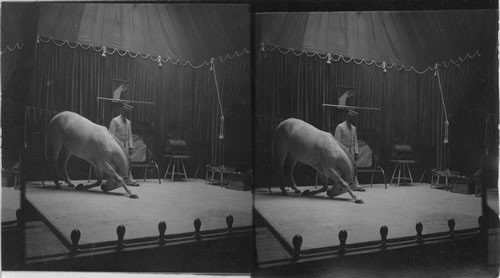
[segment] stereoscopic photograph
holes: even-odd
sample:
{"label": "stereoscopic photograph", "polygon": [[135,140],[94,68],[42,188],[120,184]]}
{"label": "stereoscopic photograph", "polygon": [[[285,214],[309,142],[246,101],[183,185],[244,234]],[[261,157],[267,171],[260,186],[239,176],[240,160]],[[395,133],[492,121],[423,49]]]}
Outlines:
{"label": "stereoscopic photograph", "polygon": [[[249,5],[122,3],[2,3],[2,166],[8,171],[3,174],[4,223],[9,222],[9,231],[2,232],[2,269],[9,270],[140,272],[250,273],[253,263],[251,125],[250,36]],[[19,202],[21,192],[25,197]]]}
{"label": "stereoscopic photograph", "polygon": [[7,275],[145,275],[149,276],[188,275],[262,277],[497,277],[499,273],[498,129],[499,125],[498,3],[490,1],[475,5],[469,2],[381,1],[244,1],[1,2],[1,123],[2,207],[1,269]]}

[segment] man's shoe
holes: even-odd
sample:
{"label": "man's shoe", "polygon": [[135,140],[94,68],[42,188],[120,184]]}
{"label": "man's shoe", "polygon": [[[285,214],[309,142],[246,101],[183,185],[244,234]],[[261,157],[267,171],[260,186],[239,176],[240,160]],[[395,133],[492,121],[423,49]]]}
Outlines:
{"label": "man's shoe", "polygon": [[140,184],[136,182],[128,182],[127,185],[130,186],[140,186]]}
{"label": "man's shoe", "polygon": [[358,186],[354,187],[351,189],[354,191],[358,191],[362,192],[367,191],[363,188]]}

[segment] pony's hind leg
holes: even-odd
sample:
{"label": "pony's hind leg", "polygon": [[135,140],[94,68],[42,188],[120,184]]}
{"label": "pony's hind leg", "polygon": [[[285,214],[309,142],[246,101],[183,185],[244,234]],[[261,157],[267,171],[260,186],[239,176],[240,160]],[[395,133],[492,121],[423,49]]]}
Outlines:
{"label": "pony's hind leg", "polygon": [[296,185],[296,183],[293,176],[293,172],[297,162],[297,160],[293,158],[291,158],[292,161],[290,171],[290,176],[292,181],[292,185],[291,186],[294,190],[295,193],[301,193],[301,191]]}
{"label": "pony's hind leg", "polygon": [[101,171],[96,167],[94,167],[94,171],[97,179],[98,180],[94,183],[86,185],[80,184],[75,188],[78,190],[85,190],[96,187],[100,186],[102,184],[102,180],[103,176],[102,171]]}
{"label": "pony's hind leg", "polygon": [[58,176],[58,160],[60,152],[62,147],[62,143],[59,138],[54,138],[54,140],[52,140],[52,145],[50,161],[51,167],[50,175],[51,175],[54,182],[55,186],[56,189],[60,189],[61,187]]}
{"label": "pony's hind leg", "polygon": [[62,150],[63,154],[63,158],[64,164],[63,164],[65,175],[66,181],[68,185],[68,187],[74,187],[74,185],[71,181],[68,174],[67,169],[68,162],[70,157],[71,157],[71,154],[67,149],[63,148]]}
{"label": "pony's hind leg", "polygon": [[317,190],[310,191],[308,190],[304,191],[303,195],[307,195],[306,196],[310,195],[314,195],[327,191],[328,187],[328,177],[323,174],[320,172],[319,172],[321,176],[323,183],[323,187]]}
{"label": "pony's hind leg", "polygon": [[287,194],[284,183],[285,179],[284,178],[284,171],[285,163],[287,156],[287,152],[283,149],[282,148],[278,150],[278,155],[279,155],[278,159],[279,175],[279,185],[282,195],[287,195]]}

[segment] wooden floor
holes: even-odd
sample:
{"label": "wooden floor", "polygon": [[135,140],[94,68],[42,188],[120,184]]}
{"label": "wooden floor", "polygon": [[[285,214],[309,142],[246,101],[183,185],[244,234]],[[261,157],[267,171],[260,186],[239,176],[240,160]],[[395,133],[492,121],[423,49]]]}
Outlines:
{"label": "wooden floor", "polygon": [[347,244],[370,241],[380,240],[380,226],[385,225],[389,228],[388,238],[397,238],[416,234],[415,224],[420,221],[423,225],[423,234],[448,231],[447,219],[454,218],[456,223],[455,230],[478,227],[478,218],[481,214],[481,198],[473,195],[466,195],[430,188],[430,184],[416,184],[409,186],[390,186],[386,190],[383,185],[375,185],[371,187],[365,187],[367,192],[356,192],[357,196],[364,200],[365,204],[355,204],[347,193],[331,199],[324,193],[315,196],[305,197],[292,193],[287,196],[282,196],[275,188],[273,193],[269,193],[265,190],[256,190],[254,208],[270,225],[282,237],[292,246],[291,239],[299,233],[303,238],[302,250],[337,245],[339,244],[338,234],[340,230],[345,229],[348,233]]}
{"label": "wooden floor", "polygon": [[201,230],[223,229],[227,227],[226,216],[230,214],[234,217],[234,227],[252,226],[252,192],[237,191],[206,184],[201,180],[192,180],[175,182],[165,181],[160,184],[156,181],[151,180],[147,182],[140,182],[140,187],[129,187],[140,199],[131,199],[126,196],[124,190],[120,188],[108,193],[104,193],[98,188],[87,191],[77,191],[72,188],[65,187],[61,190],[56,190],[50,181],[45,188],[38,182],[28,183],[26,189],[26,198],[67,241],[71,242],[69,238],[72,229],[79,229],[81,233],[80,244],[96,243],[117,240],[116,229],[118,225],[124,225],[126,229],[125,239],[139,238],[158,235],[158,223],[164,220],[167,224],[166,234],[176,234],[194,231],[193,220],[198,217],[202,222]]}

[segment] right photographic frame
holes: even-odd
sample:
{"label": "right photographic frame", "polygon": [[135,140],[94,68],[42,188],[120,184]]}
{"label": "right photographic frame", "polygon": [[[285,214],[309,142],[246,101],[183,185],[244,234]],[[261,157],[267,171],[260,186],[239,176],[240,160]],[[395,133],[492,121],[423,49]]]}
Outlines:
{"label": "right photographic frame", "polygon": [[374,9],[333,10],[291,5],[283,9],[262,7],[254,15],[254,55],[255,77],[254,104],[254,218],[256,253],[256,275],[270,275],[363,277],[367,276],[396,277],[430,276],[449,277],[465,275],[490,277],[498,273],[498,65],[498,9]]}

